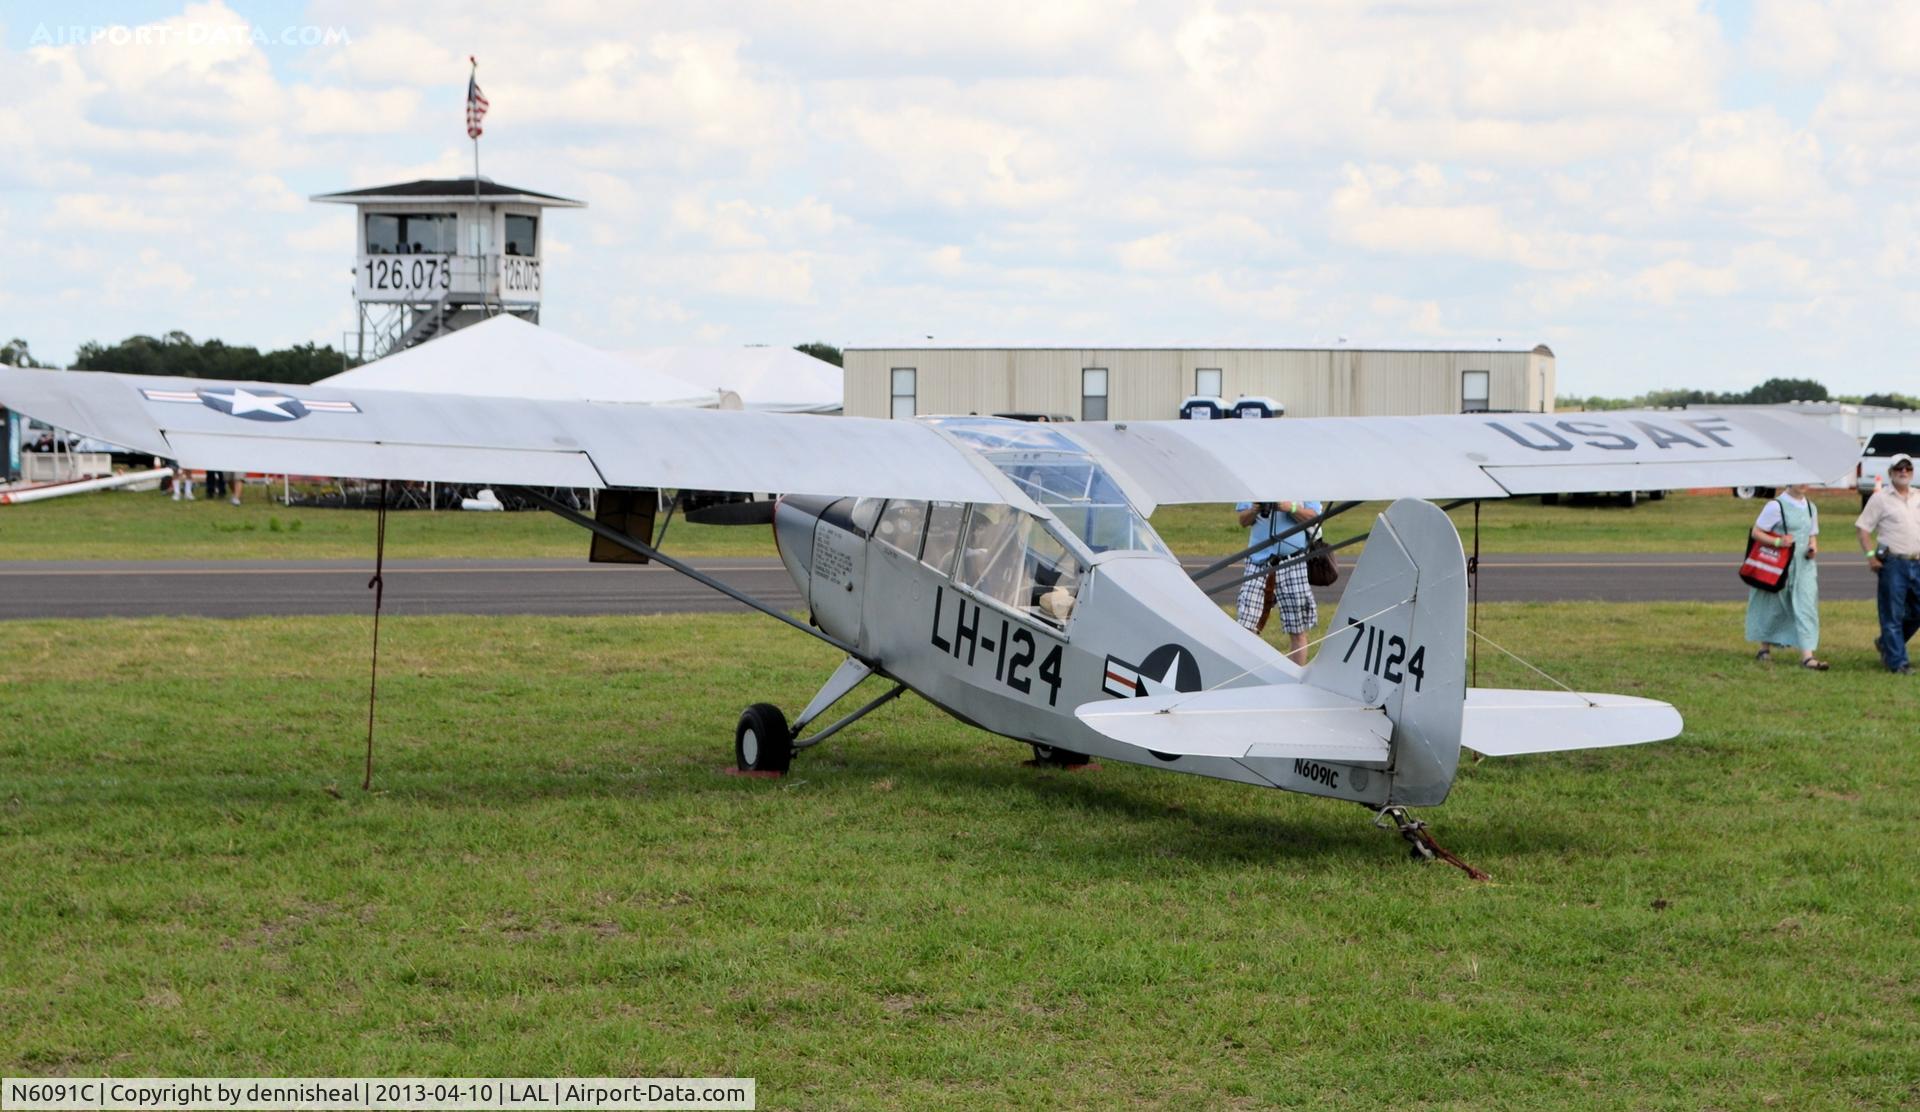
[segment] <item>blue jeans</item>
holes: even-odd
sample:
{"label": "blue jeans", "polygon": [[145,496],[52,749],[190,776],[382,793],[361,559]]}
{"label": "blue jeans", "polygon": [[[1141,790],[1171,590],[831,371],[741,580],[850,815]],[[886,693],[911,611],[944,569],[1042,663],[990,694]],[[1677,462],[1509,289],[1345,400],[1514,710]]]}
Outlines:
{"label": "blue jeans", "polygon": [[1907,644],[1920,629],[1920,561],[1891,559],[1884,563],[1878,577],[1877,600],[1881,631],[1878,642],[1883,662],[1890,670],[1897,670],[1909,664]]}

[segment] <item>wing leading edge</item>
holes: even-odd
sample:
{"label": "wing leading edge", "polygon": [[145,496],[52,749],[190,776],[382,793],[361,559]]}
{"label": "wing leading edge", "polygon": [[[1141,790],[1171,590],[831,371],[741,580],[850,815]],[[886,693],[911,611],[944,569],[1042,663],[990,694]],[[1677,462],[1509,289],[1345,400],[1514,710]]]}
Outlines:
{"label": "wing leading edge", "polygon": [[1803,417],[1746,410],[1318,418],[1269,420],[1094,422],[1058,426],[1060,430],[1114,465],[1142,498],[1155,504],[1254,501],[1310,495],[1322,500],[1497,498],[1511,495],[1830,482],[1849,471],[1858,453],[1853,437]]}
{"label": "wing leading edge", "polygon": [[670,408],[614,403],[522,399],[0,368],[0,403],[53,425],[200,468],[415,480],[589,487],[628,486],[1028,504],[1025,498],[979,457],[920,422]]}
{"label": "wing leading edge", "polygon": [[[661,408],[617,403],[521,399],[0,368],[0,404],[73,431],[198,467],[398,479],[584,486],[644,486],[1030,504],[982,458],[921,422]],[[1857,453],[1852,437],[1804,418],[1743,410],[1585,414],[1500,414],[1225,421],[1088,422],[1055,426],[1112,466],[1145,513],[1158,504],[1266,500],[1307,493],[1324,500],[1495,498],[1517,494],[1828,482],[1847,472]]]}

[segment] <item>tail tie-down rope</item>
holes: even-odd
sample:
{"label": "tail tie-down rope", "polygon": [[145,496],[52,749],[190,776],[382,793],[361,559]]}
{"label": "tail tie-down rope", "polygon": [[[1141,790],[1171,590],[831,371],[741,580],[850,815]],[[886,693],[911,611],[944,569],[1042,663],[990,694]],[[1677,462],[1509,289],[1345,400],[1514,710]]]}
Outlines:
{"label": "tail tie-down rope", "polygon": [[374,611],[365,766],[362,791],[370,791],[373,768],[375,717],[377,694],[379,627],[384,584],[383,569],[386,526],[388,480],[382,479],[376,529],[376,568],[367,586],[374,591]]}
{"label": "tail tie-down rope", "polygon": [[1375,825],[1383,828],[1391,824],[1412,847],[1411,854],[1418,860],[1441,860],[1462,870],[1473,880],[1491,881],[1491,875],[1470,865],[1440,845],[1433,837],[1426,823],[1411,816],[1403,806],[1388,806],[1377,813]]}

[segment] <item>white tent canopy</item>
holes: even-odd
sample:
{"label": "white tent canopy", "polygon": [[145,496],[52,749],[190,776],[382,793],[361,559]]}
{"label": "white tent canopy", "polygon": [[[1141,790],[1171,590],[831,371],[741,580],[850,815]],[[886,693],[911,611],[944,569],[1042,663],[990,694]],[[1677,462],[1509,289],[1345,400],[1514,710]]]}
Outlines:
{"label": "white tent canopy", "polygon": [[741,408],[740,396],[730,390],[710,389],[676,376],[660,366],[606,352],[510,315],[500,315],[320,381],[332,387],[557,400],[689,405],[731,409]]}
{"label": "white tent canopy", "polygon": [[750,347],[663,347],[628,349],[620,353],[639,366],[678,378],[711,390],[737,391],[749,408],[815,412],[840,410],[843,397],[843,369],[786,346],[758,346]]}

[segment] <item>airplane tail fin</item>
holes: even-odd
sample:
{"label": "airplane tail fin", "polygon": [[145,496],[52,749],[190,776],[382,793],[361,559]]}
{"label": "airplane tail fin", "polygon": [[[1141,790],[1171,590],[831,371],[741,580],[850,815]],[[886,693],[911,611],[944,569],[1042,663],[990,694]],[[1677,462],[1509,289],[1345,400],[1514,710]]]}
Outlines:
{"label": "airplane tail fin", "polygon": [[1403,498],[1379,516],[1342,597],[1328,636],[1303,674],[1304,683],[1383,710],[1392,723],[1389,803],[1412,806],[1435,805],[1446,799],[1459,761],[1466,696],[1465,654],[1467,594],[1465,560],[1458,534],[1445,513],[1429,502]]}

